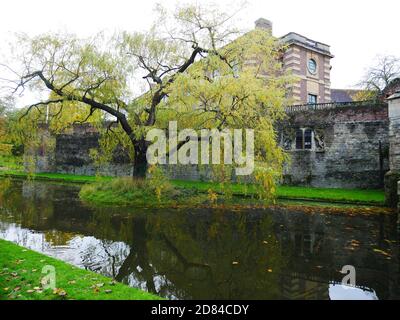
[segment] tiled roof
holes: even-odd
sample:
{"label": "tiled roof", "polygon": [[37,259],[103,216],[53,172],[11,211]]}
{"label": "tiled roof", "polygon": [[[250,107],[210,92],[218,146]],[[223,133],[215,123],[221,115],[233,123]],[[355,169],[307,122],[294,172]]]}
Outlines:
{"label": "tiled roof", "polygon": [[334,102],[350,102],[354,101],[353,97],[358,93],[363,91],[364,90],[348,89],[331,89],[331,101]]}

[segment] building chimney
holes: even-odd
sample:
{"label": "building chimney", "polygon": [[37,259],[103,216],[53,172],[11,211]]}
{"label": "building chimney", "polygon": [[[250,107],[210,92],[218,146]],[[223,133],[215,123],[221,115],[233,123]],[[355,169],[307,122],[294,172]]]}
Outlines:
{"label": "building chimney", "polygon": [[259,29],[268,30],[272,33],[272,22],[268,20],[263,18],[259,18],[259,19],[255,21],[255,28]]}

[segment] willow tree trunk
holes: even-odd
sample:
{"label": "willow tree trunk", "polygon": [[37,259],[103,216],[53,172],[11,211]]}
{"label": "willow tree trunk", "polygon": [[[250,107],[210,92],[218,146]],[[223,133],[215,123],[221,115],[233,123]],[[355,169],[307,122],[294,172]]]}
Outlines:
{"label": "willow tree trunk", "polygon": [[140,142],[134,147],[135,153],[133,168],[133,177],[136,177],[145,178],[148,166],[146,154],[147,150],[147,147],[145,142]]}

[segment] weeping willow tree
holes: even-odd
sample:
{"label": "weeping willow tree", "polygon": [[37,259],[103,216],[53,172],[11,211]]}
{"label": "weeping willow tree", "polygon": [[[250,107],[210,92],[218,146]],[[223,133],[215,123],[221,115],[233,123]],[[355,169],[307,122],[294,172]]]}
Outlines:
{"label": "weeping willow tree", "polygon": [[[145,135],[152,128],[167,129],[169,121],[177,121],[179,128],[203,129],[246,128],[255,130],[255,159],[260,165],[265,188],[270,189],[273,185],[272,180],[281,172],[284,155],[276,142],[274,123],[283,116],[283,107],[286,102],[285,90],[290,78],[283,73],[280,59],[282,50],[281,44],[266,30],[253,30],[243,35],[230,25],[234,16],[209,7],[185,6],[170,12],[161,7],[157,8],[158,15],[153,26],[146,32],[122,32],[110,38],[100,34],[90,39],[81,39],[69,34],[46,34],[31,38],[25,36],[19,37],[16,54],[20,68],[12,73],[19,76],[13,80],[15,94],[26,90],[41,94],[45,98],[28,105],[20,117],[30,119],[22,121],[20,131],[25,124],[28,131],[38,127],[39,123],[46,122],[55,130],[62,130],[72,123],[90,123],[101,132],[101,149],[94,156],[108,157],[117,146],[122,147],[132,156],[133,176],[143,176],[147,169],[146,152],[150,144]],[[179,149],[187,142],[181,142]]]}
{"label": "weeping willow tree", "polygon": [[9,134],[8,136],[9,128],[8,130],[9,124],[9,120],[14,101],[13,102],[12,98],[8,97],[10,99],[4,99],[0,98],[0,156],[5,154],[6,155],[10,155],[12,146],[10,143]]}
{"label": "weeping willow tree", "polygon": [[5,134],[5,125],[6,121],[5,116],[5,112],[6,108],[1,99],[0,102],[0,140]]}

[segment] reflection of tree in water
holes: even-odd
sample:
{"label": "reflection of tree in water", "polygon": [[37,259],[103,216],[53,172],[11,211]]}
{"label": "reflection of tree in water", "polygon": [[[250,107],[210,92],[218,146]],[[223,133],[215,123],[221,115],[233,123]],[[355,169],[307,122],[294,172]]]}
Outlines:
{"label": "reflection of tree in water", "polygon": [[146,289],[151,292],[156,292],[154,281],[155,272],[152,265],[149,260],[147,244],[148,239],[145,223],[146,222],[144,218],[134,219],[132,232],[131,249],[129,254],[122,265],[116,277],[116,280],[124,282],[127,275],[134,274],[137,281],[142,281],[146,283]]}
{"label": "reflection of tree in water", "polygon": [[29,180],[21,181],[17,181],[9,179],[0,179],[0,204],[2,216],[7,218],[7,214],[4,214],[4,210],[13,210],[7,212],[11,221],[22,223],[29,227],[35,227],[41,223],[45,223],[45,220],[50,219],[53,213],[53,206],[52,202],[53,194],[53,188],[47,186],[47,187]]}
{"label": "reflection of tree in water", "polygon": [[[226,218],[223,213],[202,213],[198,212],[196,218],[192,215],[182,213],[163,215],[151,215],[134,219],[134,224],[131,252],[121,267],[117,276],[118,281],[127,281],[132,274],[139,280],[145,282],[146,289],[166,296],[204,298],[242,298],[254,296],[259,298],[266,297],[274,297],[278,290],[277,275],[284,264],[284,260],[280,253],[279,245],[271,232],[272,226],[271,219],[253,220],[244,214],[239,214],[233,219]],[[263,237],[269,241],[262,241]]]}
{"label": "reflection of tree in water", "polygon": [[[395,221],[388,215],[352,215],[344,210],[342,214],[328,214],[281,208],[262,211],[252,210],[233,212],[210,210],[177,211],[173,210],[148,211],[128,209],[90,209],[78,202],[72,188],[34,182],[13,182],[0,180],[0,219],[4,222],[16,222],[25,228],[41,231],[43,244],[59,247],[67,246],[73,251],[75,259],[73,263],[117,279],[130,285],[158,293],[164,297],[205,299],[218,298],[231,299],[301,298],[326,297],[328,281],[333,280],[331,271],[339,269],[347,263],[361,268],[357,278],[363,283],[376,289],[379,297],[389,297],[397,290],[398,262],[398,250],[390,251],[395,246],[389,242],[397,237],[393,232]],[[31,241],[28,233],[5,228],[19,236],[21,244]],[[390,261],[372,249],[379,248],[393,254]],[[348,249],[352,240],[357,240],[360,246]],[[385,274],[393,276],[390,280]]]}
{"label": "reflection of tree in water", "polygon": [[97,272],[115,279],[118,273],[118,271],[128,256],[130,249],[128,245],[123,242],[117,242],[106,240],[100,240],[93,237],[77,237],[71,241],[70,246],[77,248],[79,252],[81,264],[85,269]]}

